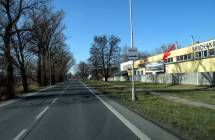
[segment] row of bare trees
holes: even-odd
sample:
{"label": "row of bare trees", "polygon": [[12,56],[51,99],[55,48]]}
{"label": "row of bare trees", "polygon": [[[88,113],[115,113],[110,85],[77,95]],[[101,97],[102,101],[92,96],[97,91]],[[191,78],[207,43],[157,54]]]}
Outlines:
{"label": "row of bare trees", "polygon": [[[119,45],[120,41],[120,38],[116,36],[112,35],[110,36],[106,35],[102,35],[100,36],[95,36],[92,45],[90,49],[90,56],[87,62],[82,61],[77,65],[76,70],[76,77],[79,78],[84,79],[89,78],[97,80],[100,80],[104,78],[104,81],[108,81],[108,77],[113,77],[114,74],[120,72],[120,63],[124,62],[129,61],[128,46],[124,46],[121,50],[121,48]],[[143,59],[150,55],[146,52],[142,52],[138,51],[138,57],[139,59]]]}
{"label": "row of bare trees", "polygon": [[90,50],[90,57],[88,60],[88,62],[84,62],[82,61],[78,64],[76,72],[77,77],[82,79],[91,78],[98,80],[104,78],[105,81],[107,81],[109,77],[113,75],[114,71],[117,70],[117,69],[119,65],[120,51],[119,42],[120,44],[120,39],[116,36],[112,35],[110,36],[104,35],[100,35],[102,36],[95,36],[91,47]]}
{"label": "row of bare trees", "polygon": [[44,86],[50,83],[54,83],[62,81],[65,79],[65,76],[70,68],[74,63],[73,55],[69,51],[67,46],[65,43],[65,36],[63,32],[65,27],[62,22],[64,15],[63,11],[56,11],[50,7],[50,1],[46,0],[0,0],[0,59],[4,61],[0,63],[4,69],[5,73],[6,88],[6,92],[4,92],[6,98],[12,98],[15,94],[15,89],[14,76],[20,75],[24,91],[27,92],[29,84],[28,83],[28,79],[34,80],[38,82],[40,86]]}

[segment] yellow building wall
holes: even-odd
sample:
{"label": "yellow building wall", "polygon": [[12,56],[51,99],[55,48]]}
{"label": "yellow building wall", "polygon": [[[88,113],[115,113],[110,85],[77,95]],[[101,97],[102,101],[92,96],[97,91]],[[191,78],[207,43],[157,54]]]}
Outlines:
{"label": "yellow building wall", "polygon": [[194,60],[183,62],[175,63],[171,64],[167,64],[166,67],[166,73],[184,73],[201,72],[211,72],[215,71],[215,58],[206,58],[204,59]]}
{"label": "yellow building wall", "polygon": [[[215,58],[205,58],[196,60],[192,60],[183,62],[175,62],[176,60],[176,56],[184,55],[193,53],[192,45],[189,46],[185,48],[183,48],[177,49],[170,52],[171,53],[169,57],[167,58],[173,57],[174,59],[174,63],[170,64],[166,64],[166,73],[184,73],[201,72],[215,72]],[[144,75],[145,73],[145,68],[140,68],[139,66],[140,64],[149,63],[155,62],[162,61],[162,60],[164,53],[153,56],[151,56],[143,60],[138,60],[134,61],[134,67],[136,70],[137,71],[141,71],[143,70]],[[131,71],[128,71],[128,75],[131,76]]]}
{"label": "yellow building wall", "polygon": [[[176,56],[188,54],[192,53],[192,46],[190,46],[188,47],[174,50],[170,52],[170,56],[168,58],[172,57],[176,57]],[[163,56],[164,54],[163,53],[161,54],[149,57],[145,60],[148,60],[146,61],[150,63],[153,62],[162,61]]]}
{"label": "yellow building wall", "polygon": [[154,62],[161,61],[163,57],[163,54],[159,54],[159,55],[152,56],[147,58],[146,61],[147,62],[152,63],[150,62]]}
{"label": "yellow building wall", "polygon": [[144,60],[137,60],[135,61],[134,62],[134,67],[135,69],[139,68],[139,66],[140,64],[144,64]]}

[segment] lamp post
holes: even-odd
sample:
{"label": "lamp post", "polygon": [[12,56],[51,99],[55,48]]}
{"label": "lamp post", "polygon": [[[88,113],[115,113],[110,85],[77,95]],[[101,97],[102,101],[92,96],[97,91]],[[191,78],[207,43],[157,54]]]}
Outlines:
{"label": "lamp post", "polygon": [[[130,9],[129,7],[130,11],[130,26],[131,40],[131,48],[133,49],[134,48],[133,37],[133,31],[132,16],[132,0],[129,0],[129,5]],[[132,101],[136,101],[137,100],[135,91],[134,76],[134,60],[132,60]]]}
{"label": "lamp post", "polygon": [[[197,70],[196,73],[197,71],[196,76],[196,84],[199,85],[199,77],[198,68]],[[190,37],[192,45],[193,47],[195,45],[194,38],[194,36],[192,34]],[[194,57],[197,57],[195,55],[197,54],[194,53]]]}
{"label": "lamp post", "polygon": [[52,83],[52,77],[51,64],[51,49],[49,49],[49,84],[51,87]]}

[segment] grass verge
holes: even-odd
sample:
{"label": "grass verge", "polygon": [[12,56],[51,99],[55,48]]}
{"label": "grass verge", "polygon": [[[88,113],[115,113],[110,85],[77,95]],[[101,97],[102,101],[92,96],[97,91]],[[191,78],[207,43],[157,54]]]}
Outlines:
{"label": "grass verge", "polygon": [[[159,97],[151,95],[146,92],[138,92],[138,102],[131,102],[131,95],[129,91],[130,86],[128,82],[107,82],[107,83],[99,81],[83,81],[87,84],[95,88],[100,91],[101,91],[109,97],[133,110],[137,112],[143,116],[150,119],[159,124],[167,128],[171,131],[181,136],[185,139],[194,140],[215,140],[215,111],[209,110],[203,108],[193,107],[174,102],[168,101]],[[165,85],[158,85],[161,90]],[[142,86],[140,82],[136,85]],[[153,85],[145,85],[149,87]],[[194,88],[189,86],[186,88]],[[171,87],[172,90],[176,88]],[[200,86],[196,88],[201,88]]]}
{"label": "grass verge", "polygon": [[[43,88],[44,87],[40,87],[38,84],[34,83],[35,84],[30,84],[28,88],[29,88],[28,91],[29,89],[28,93],[35,92]],[[16,85],[16,95],[20,95],[25,94],[27,93],[24,93],[22,85],[18,85],[17,87]]]}
{"label": "grass verge", "polygon": [[[175,96],[181,98],[204,103],[211,104],[215,105],[215,87],[202,86],[190,85],[182,85],[164,84],[146,83],[139,82],[135,82],[135,86],[138,91],[152,91],[161,92],[165,94],[167,94],[171,96]],[[123,82],[108,82],[116,85],[123,86],[129,88],[131,88],[131,83],[127,81]]]}

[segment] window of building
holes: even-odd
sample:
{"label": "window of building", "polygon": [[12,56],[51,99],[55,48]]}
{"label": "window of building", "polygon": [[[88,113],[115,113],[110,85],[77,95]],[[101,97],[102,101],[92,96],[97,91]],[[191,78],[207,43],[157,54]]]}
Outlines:
{"label": "window of building", "polygon": [[180,56],[180,61],[181,61],[185,60],[183,59],[183,55]]}
{"label": "window of building", "polygon": [[188,54],[187,57],[188,60],[192,59],[191,58],[191,54]]}
{"label": "window of building", "polygon": [[196,59],[199,58],[199,52],[197,52],[196,51],[195,56]]}
{"label": "window of building", "polygon": [[176,56],[176,61],[180,61],[180,57],[178,56]]}
{"label": "window of building", "polygon": [[172,58],[168,58],[167,61],[168,63],[172,63],[173,62],[173,58],[171,57]]}
{"label": "window of building", "polygon": [[208,55],[208,51],[206,50],[204,51],[203,52],[203,57],[207,57]]}
{"label": "window of building", "polygon": [[215,50],[214,49],[210,49],[209,51],[209,55],[212,56],[214,56],[215,54]]}
{"label": "window of building", "polygon": [[202,52],[198,52],[198,58],[201,58],[202,56]]}
{"label": "window of building", "polygon": [[184,55],[184,60],[186,61],[188,57],[188,55]]}

